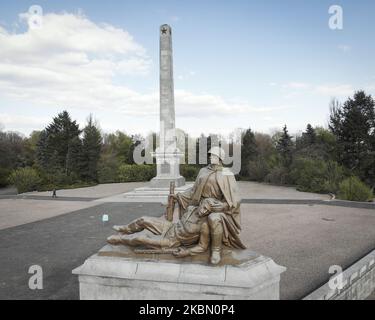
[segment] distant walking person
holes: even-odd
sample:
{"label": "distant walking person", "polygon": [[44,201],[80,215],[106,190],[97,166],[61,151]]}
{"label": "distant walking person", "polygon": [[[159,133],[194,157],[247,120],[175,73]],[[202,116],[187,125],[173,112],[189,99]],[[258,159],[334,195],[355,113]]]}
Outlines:
{"label": "distant walking person", "polygon": [[53,191],[52,198],[57,198],[56,192],[56,188],[54,188]]}

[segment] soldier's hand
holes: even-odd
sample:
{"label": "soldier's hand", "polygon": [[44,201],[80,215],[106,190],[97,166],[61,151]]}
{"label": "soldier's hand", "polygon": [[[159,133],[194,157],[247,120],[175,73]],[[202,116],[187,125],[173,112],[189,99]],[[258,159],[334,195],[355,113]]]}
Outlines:
{"label": "soldier's hand", "polygon": [[189,250],[185,249],[180,247],[181,248],[177,248],[173,253],[173,255],[179,258],[185,257],[190,255],[190,254]]}
{"label": "soldier's hand", "polygon": [[199,208],[198,211],[198,216],[200,217],[204,217],[209,215],[210,213],[210,211],[206,209],[202,208]]}

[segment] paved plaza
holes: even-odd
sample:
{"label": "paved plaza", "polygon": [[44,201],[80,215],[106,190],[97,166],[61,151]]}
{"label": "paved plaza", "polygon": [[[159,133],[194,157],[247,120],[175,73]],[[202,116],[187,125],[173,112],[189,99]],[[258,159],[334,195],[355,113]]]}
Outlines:
{"label": "paved plaza", "polygon": [[[107,184],[72,190],[58,190],[58,199],[52,199],[49,192],[24,194],[17,196],[6,194],[0,196],[0,258],[1,262],[0,289],[0,299],[78,299],[78,279],[70,271],[83,263],[85,259],[99,250],[105,243],[106,237],[112,233],[111,226],[115,224],[123,224],[143,215],[158,217],[164,212],[164,207],[158,203],[140,203],[110,202],[103,200],[146,185],[145,183],[124,183],[120,184]],[[319,287],[329,279],[328,269],[332,265],[341,265],[343,270],[364,256],[375,248],[375,208],[374,203],[359,206],[355,203],[330,201],[330,196],[299,192],[291,187],[280,187],[250,182],[239,182],[239,192],[242,198],[242,237],[248,248],[271,257],[279,264],[287,267],[287,271],[281,276],[281,299],[300,299]],[[35,264],[43,267],[44,290],[29,290],[28,285],[28,268]],[[102,214],[109,214],[109,222],[102,222]]]}

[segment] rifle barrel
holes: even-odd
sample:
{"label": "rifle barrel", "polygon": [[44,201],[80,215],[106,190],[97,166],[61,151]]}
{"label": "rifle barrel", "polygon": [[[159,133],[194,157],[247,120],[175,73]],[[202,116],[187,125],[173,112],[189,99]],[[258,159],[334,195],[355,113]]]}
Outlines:
{"label": "rifle barrel", "polygon": [[138,254],[169,254],[173,253],[176,249],[172,249],[168,248],[169,249],[134,249],[134,252]]}

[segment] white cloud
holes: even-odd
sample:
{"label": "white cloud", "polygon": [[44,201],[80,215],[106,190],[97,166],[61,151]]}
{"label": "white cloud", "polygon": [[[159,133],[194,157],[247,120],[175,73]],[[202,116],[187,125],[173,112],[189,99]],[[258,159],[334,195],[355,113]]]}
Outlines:
{"label": "white cloud", "polygon": [[[43,23],[41,28],[33,29],[29,29],[25,34],[19,34],[15,37],[8,38],[9,42],[9,48],[18,48],[22,50],[26,47],[29,49],[34,49],[36,53],[46,49],[51,52],[57,49],[61,52],[83,52],[97,54],[134,54],[144,56],[146,51],[142,46],[135,42],[132,36],[125,30],[104,23],[100,24],[96,24],[88,19],[82,14],[72,14],[68,13],[58,14],[50,13],[43,16]],[[27,23],[28,14],[20,14],[20,18]]]}
{"label": "white cloud", "polygon": [[50,121],[52,120],[46,117],[28,116],[10,115],[2,113],[0,113],[0,121],[2,125],[3,125],[5,129],[10,128],[17,128],[20,132],[22,128],[34,129],[37,128],[47,126]]}
{"label": "white cloud", "polygon": [[371,83],[373,84],[370,84],[364,87],[364,89],[366,93],[367,94],[371,94],[374,99],[375,97],[375,83]]}
{"label": "white cloud", "polygon": [[184,74],[179,74],[177,77],[178,80],[188,80],[188,79],[193,77],[198,73],[195,71],[189,71]]}
{"label": "white cloud", "polygon": [[348,52],[351,51],[351,46],[347,45],[340,45],[339,44],[338,49],[344,52]]}
{"label": "white cloud", "polygon": [[280,110],[290,109],[290,106],[252,106],[249,102],[241,100],[228,100],[218,95],[204,94],[196,94],[183,90],[175,90],[176,107],[177,105],[176,113],[180,116],[184,116],[201,118],[203,116],[220,116],[224,115],[231,116],[240,116],[245,114],[258,113],[265,113]]}
{"label": "white cloud", "polygon": [[282,91],[283,89],[283,98],[286,99],[294,99],[297,97],[301,96],[302,94],[306,94],[306,89],[308,89],[312,86],[310,84],[303,82],[291,82],[281,85]]}
{"label": "white cloud", "polygon": [[171,16],[170,20],[171,18],[171,21],[176,22],[178,22],[180,19],[180,17],[176,16]]}
{"label": "white cloud", "polygon": [[302,95],[308,94],[328,96],[335,97],[346,97],[352,95],[355,91],[354,86],[349,84],[321,84],[319,85],[302,82],[290,82],[281,86],[285,91],[284,98],[290,99],[298,97]]}
{"label": "white cloud", "polygon": [[333,97],[345,97],[349,96],[353,94],[355,90],[352,85],[347,84],[343,84],[341,85],[320,85],[315,87],[315,92],[319,94],[325,95]]}
{"label": "white cloud", "polygon": [[306,83],[300,82],[291,82],[286,84],[285,85],[284,83],[283,88],[300,89],[305,89],[309,87],[310,85]]}
{"label": "white cloud", "polygon": [[263,117],[263,120],[269,122],[270,121],[274,121],[274,118],[269,116],[265,116],[267,117]]}
{"label": "white cloud", "polygon": [[[43,27],[36,29],[29,29],[23,33],[9,33],[4,29],[0,29],[0,89],[0,96],[13,98],[17,100],[50,106],[62,105],[75,108],[83,108],[96,109],[109,108],[126,110],[130,113],[137,113],[137,108],[140,103],[145,104],[145,109],[151,108],[155,98],[151,95],[142,95],[129,89],[123,85],[113,85],[113,76],[130,75],[144,75],[148,73],[151,63],[144,48],[134,40],[129,33],[121,29],[105,24],[95,24],[84,16],[65,13],[61,14],[51,14],[43,15]],[[21,18],[28,17],[22,14]],[[130,100],[133,104],[129,105]]]}
{"label": "white cloud", "polygon": [[371,84],[370,84],[365,87],[365,90],[368,91],[375,91],[375,83]]}
{"label": "white cloud", "polygon": [[[39,113],[44,106],[46,110],[58,107],[70,109],[85,110],[89,112],[103,112],[112,114],[116,121],[123,114],[140,118],[139,124],[147,116],[155,117],[159,111],[159,93],[156,88],[146,92],[139,92],[129,88],[121,79],[122,75],[148,76],[152,62],[145,49],[125,30],[106,24],[96,24],[83,15],[66,13],[59,14],[48,13],[43,16],[42,28],[29,29],[22,33],[11,33],[0,26],[0,99],[10,99],[18,105],[36,107]],[[184,90],[175,90],[176,112],[178,116],[199,118],[220,115],[234,117],[250,113],[265,113],[290,108],[287,106],[254,106],[246,101],[237,101],[208,93],[198,94]],[[3,114],[2,122],[8,127],[29,127],[35,125],[39,129],[50,121],[37,117],[7,116]],[[191,70],[186,72],[187,77],[194,77],[198,72]],[[26,13],[19,16],[23,22],[28,19]],[[109,127],[109,124],[102,123],[103,127]]]}

